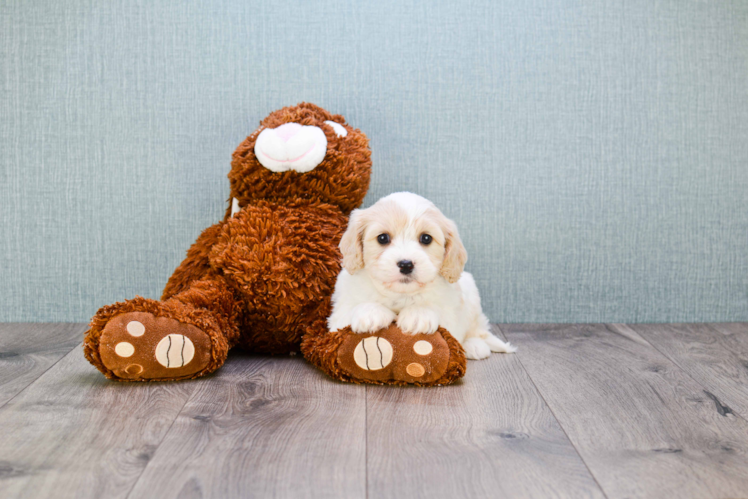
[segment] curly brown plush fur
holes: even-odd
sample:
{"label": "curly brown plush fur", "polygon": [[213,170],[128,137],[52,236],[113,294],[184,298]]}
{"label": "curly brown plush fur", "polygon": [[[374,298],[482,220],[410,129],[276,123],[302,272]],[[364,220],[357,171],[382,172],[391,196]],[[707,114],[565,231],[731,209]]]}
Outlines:
{"label": "curly brown plush fur", "polygon": [[[348,125],[345,119],[307,102],[273,112],[234,151],[229,176],[231,188],[229,200],[237,199],[242,211],[231,217],[230,202],[223,220],[203,231],[166,284],[161,302],[140,297],[100,308],[93,318],[83,346],[88,360],[110,379],[139,381],[193,378],[212,372],[222,365],[229,350],[236,345],[254,352],[276,354],[298,351],[304,336],[306,358],[336,378],[355,381],[334,368],[339,334],[328,332],[325,323],[336,278],[342,267],[338,245],[351,211],[362,203],[369,184],[371,161],[366,135]],[[274,172],[262,166],[253,151],[260,131],[292,122],[320,127],[327,138],[327,151],[323,161],[310,172]],[[341,123],[348,133],[340,138],[326,121]],[[464,355],[460,369],[450,368],[451,381],[464,373]],[[158,348],[168,366],[156,363]],[[196,361],[191,362],[190,346],[194,346]],[[130,324],[138,324],[140,329],[130,330]]]}

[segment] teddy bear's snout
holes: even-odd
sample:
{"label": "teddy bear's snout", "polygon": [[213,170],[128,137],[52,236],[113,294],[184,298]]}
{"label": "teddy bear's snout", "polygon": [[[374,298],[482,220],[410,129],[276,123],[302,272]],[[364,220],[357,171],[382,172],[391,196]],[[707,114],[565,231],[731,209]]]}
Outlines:
{"label": "teddy bear's snout", "polygon": [[311,171],[323,161],[327,150],[327,139],[323,131],[318,126],[306,126],[295,123],[287,123],[274,129],[266,128],[259,135],[255,144],[255,154],[260,163],[266,168],[274,172],[280,172],[292,170],[302,173]]}

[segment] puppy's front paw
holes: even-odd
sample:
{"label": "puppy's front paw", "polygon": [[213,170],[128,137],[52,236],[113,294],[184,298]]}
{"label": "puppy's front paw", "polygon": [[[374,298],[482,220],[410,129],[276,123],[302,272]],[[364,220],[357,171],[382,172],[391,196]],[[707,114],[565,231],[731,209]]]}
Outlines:
{"label": "puppy's front paw", "polygon": [[397,325],[404,333],[413,334],[425,333],[426,334],[433,334],[439,327],[439,318],[437,313],[431,309],[419,307],[407,307],[400,312],[397,318]]}
{"label": "puppy's front paw", "polygon": [[387,308],[379,304],[373,303],[365,303],[359,305],[354,308],[351,314],[351,329],[356,333],[372,333],[382,329],[388,326],[394,321],[396,316],[394,312]]}
{"label": "puppy's front paw", "polygon": [[463,344],[466,358],[474,360],[478,360],[487,358],[491,355],[491,350],[488,344],[482,339],[475,337],[466,340]]}

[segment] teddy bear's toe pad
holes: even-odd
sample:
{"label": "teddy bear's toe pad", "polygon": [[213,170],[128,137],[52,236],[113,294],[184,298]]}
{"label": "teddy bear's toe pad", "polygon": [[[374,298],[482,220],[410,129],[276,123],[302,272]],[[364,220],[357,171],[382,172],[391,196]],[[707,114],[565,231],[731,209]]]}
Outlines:
{"label": "teddy bear's toe pad", "polygon": [[157,317],[152,314],[143,312],[130,312],[113,317],[104,327],[99,343],[99,351],[103,364],[119,378],[131,380],[150,380],[186,378],[204,369],[210,361],[211,343],[209,336],[193,325],[185,324],[170,318]]}
{"label": "teddy bear's toe pad", "polygon": [[449,346],[440,333],[411,335],[402,333],[394,323],[390,326],[373,334],[356,334],[351,332],[343,341],[338,351],[338,365],[355,379],[378,383],[403,382],[407,383],[428,384],[436,381],[445,374],[448,367],[450,356]]}

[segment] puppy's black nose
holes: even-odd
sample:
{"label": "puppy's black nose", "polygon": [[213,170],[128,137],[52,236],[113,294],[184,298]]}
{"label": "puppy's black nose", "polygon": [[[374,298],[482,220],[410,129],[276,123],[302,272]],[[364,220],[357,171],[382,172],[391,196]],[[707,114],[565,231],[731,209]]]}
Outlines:
{"label": "puppy's black nose", "polygon": [[396,263],[399,268],[401,273],[406,275],[412,273],[412,272],[414,268],[414,264],[409,260],[402,260]]}

